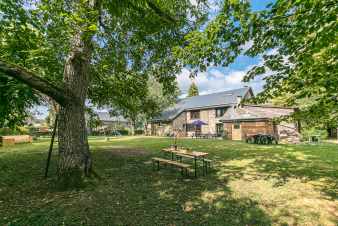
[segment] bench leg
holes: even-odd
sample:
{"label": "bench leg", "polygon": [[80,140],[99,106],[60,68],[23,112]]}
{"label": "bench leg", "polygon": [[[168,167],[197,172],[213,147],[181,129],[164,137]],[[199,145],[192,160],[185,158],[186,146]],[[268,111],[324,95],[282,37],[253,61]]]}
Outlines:
{"label": "bench leg", "polygon": [[158,160],[157,163],[157,170],[160,170],[160,165]]}
{"label": "bench leg", "polygon": [[206,168],[205,167],[206,163],[203,158],[202,162],[203,174],[204,177],[206,174]]}
{"label": "bench leg", "polygon": [[195,177],[197,177],[197,160],[198,159],[194,158],[194,163],[195,173]]}

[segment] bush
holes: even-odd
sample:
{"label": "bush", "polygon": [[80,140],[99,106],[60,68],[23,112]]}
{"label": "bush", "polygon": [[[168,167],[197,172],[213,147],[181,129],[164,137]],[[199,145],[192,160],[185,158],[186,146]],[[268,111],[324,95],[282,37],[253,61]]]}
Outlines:
{"label": "bush", "polygon": [[0,128],[0,136],[13,135],[17,135],[28,134],[28,129],[23,127],[14,128],[14,129],[9,128],[5,127],[7,128]]}
{"label": "bush", "polygon": [[145,132],[141,129],[137,129],[139,130],[135,130],[135,135],[140,135],[144,133]]}
{"label": "bush", "polygon": [[307,128],[303,129],[301,133],[303,142],[304,141],[307,141],[312,138],[311,137],[315,136],[319,136],[321,140],[322,139],[326,139],[328,137],[328,133],[327,130],[317,128],[313,127],[310,128]]}
{"label": "bush", "polygon": [[116,131],[118,132],[122,135],[128,135],[129,133],[129,131],[125,129],[121,129]]}

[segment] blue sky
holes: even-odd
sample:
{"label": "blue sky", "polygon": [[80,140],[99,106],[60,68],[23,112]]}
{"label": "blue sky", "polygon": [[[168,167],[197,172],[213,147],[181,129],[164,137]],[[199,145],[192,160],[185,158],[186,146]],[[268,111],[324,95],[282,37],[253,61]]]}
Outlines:
{"label": "blue sky", "polygon": [[[259,78],[254,80],[249,83],[243,83],[242,80],[243,77],[249,69],[255,65],[259,64],[261,61],[261,57],[255,57],[253,58],[246,56],[241,55],[231,64],[227,68],[221,67],[209,67],[207,71],[199,74],[194,80],[197,85],[199,89],[200,94],[206,94],[216,92],[243,87],[244,85],[248,85],[252,87],[255,93],[261,92],[264,82]],[[189,87],[191,83],[191,79],[189,77],[190,72],[186,69],[183,69],[181,73],[177,75],[177,79],[179,87],[181,91],[181,97],[187,96],[186,95]],[[252,0],[251,3],[252,10],[256,11],[264,9],[267,4],[274,0]],[[43,106],[39,106],[33,109],[35,115],[39,118],[45,118],[47,115],[47,107]],[[248,48],[245,45],[244,48]]]}

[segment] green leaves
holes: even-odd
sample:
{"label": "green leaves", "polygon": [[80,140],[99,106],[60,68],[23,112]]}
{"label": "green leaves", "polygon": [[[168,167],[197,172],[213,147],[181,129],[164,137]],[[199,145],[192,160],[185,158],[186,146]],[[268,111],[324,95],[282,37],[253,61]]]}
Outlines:
{"label": "green leaves", "polygon": [[[44,1],[15,1],[5,0],[0,3],[1,14],[0,21],[0,57],[4,59],[36,72],[52,83],[63,87],[63,74],[65,61],[71,51],[74,34],[79,34],[90,43],[93,51],[90,61],[91,82],[89,86],[89,99],[98,104],[112,104],[135,111],[136,106],[142,106],[158,104],[152,97],[148,99],[148,77],[152,77],[161,84],[164,95],[176,92],[175,74],[179,72],[182,66],[179,61],[173,54],[172,49],[176,46],[182,46],[184,35],[194,29],[195,25],[205,14],[202,2],[197,6],[191,4],[190,0],[153,1],[149,0],[127,1],[98,1],[99,4],[94,7],[90,6],[92,1]],[[17,110],[24,112],[25,105],[20,105]],[[18,81],[12,81],[13,88],[20,84]],[[28,96],[22,102],[32,103]],[[11,96],[7,96],[9,101]]]}
{"label": "green leaves", "polygon": [[196,71],[198,70],[203,71],[210,65],[217,65],[226,66],[233,62],[236,57],[240,54],[242,45],[248,40],[249,28],[249,5],[247,1],[224,1],[222,9],[216,17],[210,21],[203,24],[194,31],[188,34],[184,37],[185,41],[184,48],[177,47],[174,51],[177,57],[181,59],[184,64],[192,68]]}
{"label": "green leaves", "polygon": [[[320,120],[330,123],[337,124],[338,101],[337,97],[338,77],[337,56],[338,50],[337,45],[338,41],[337,34],[338,22],[337,18],[338,6],[334,0],[318,1],[296,1],[280,0],[270,4],[266,10],[255,12],[251,12],[247,1],[234,1],[223,1],[223,6],[219,13],[210,21],[194,31],[185,36],[184,48],[178,47],[174,49],[175,55],[181,59],[184,65],[189,66],[195,75],[197,71],[205,71],[209,65],[228,66],[242,52],[243,45],[249,41],[253,42],[252,47],[244,53],[250,56],[262,56],[264,60],[263,64],[253,67],[244,78],[245,83],[251,80],[257,76],[265,74],[266,85],[264,91],[257,96],[256,101],[265,102],[275,98],[284,97],[283,105],[291,106],[298,105],[304,114],[319,116]],[[309,101],[305,107],[300,103]],[[313,120],[309,122],[317,123]]]}
{"label": "green leaves", "polygon": [[[338,87],[337,54],[337,16],[338,7],[334,1],[328,0],[326,1],[314,1],[310,2],[304,1],[278,1],[272,5],[271,9],[256,15],[258,19],[254,24],[254,31],[251,35],[255,45],[247,52],[251,55],[264,54],[264,62],[263,67],[267,70],[272,71],[273,75],[268,77],[264,92],[260,94],[261,101],[266,101],[272,98],[287,96],[283,104],[286,105],[295,105],[300,107],[301,113],[299,116],[311,124],[326,123],[331,123],[336,124],[338,121],[337,115],[333,113],[338,111],[337,89],[332,87]],[[264,73],[266,71],[253,69],[247,75],[246,80],[252,79],[257,75]],[[272,48],[276,50],[269,53]]]}

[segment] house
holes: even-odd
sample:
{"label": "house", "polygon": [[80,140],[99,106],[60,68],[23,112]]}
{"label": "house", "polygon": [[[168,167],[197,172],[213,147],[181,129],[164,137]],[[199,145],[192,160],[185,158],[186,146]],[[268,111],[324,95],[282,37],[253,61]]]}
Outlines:
{"label": "house", "polygon": [[[245,87],[238,89],[232,90],[205,95],[190,97],[179,100],[175,105],[167,109],[158,117],[153,119],[151,123],[151,135],[164,136],[176,133],[182,136],[190,137],[199,134],[214,134],[218,136],[224,136],[229,139],[236,140],[244,140],[247,136],[260,133],[263,134],[272,134],[279,138],[292,140],[288,136],[299,136],[296,123],[276,123],[274,118],[278,118],[292,114],[295,109],[289,108],[274,107],[261,105],[243,105],[244,100],[254,97],[253,90],[249,87]],[[197,120],[202,121],[204,125],[194,125]]]}
{"label": "house", "polygon": [[130,122],[122,116],[118,115],[119,116],[113,116],[106,110],[94,110],[94,112],[97,117],[98,123],[94,123],[93,126],[90,122],[88,114],[87,117],[87,123],[88,131],[90,134],[101,133],[108,133],[112,131],[123,130],[129,130],[131,126]]}
{"label": "house", "polygon": [[103,126],[107,126],[117,128],[129,128],[130,126],[130,122],[122,116],[121,115],[115,116],[111,116],[108,111],[98,111],[94,113],[96,113],[102,125]]}

